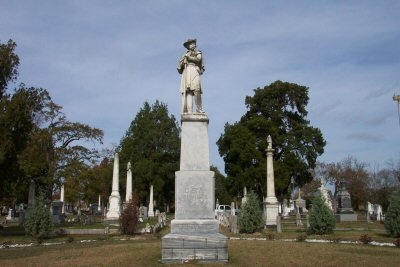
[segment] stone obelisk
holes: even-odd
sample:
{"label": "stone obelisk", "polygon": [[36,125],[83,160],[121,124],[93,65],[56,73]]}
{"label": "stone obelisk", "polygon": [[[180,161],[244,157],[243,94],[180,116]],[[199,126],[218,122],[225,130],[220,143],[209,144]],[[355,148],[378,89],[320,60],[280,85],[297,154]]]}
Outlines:
{"label": "stone obelisk", "polygon": [[65,206],[64,201],[65,189],[64,185],[62,185],[60,191],[60,201],[62,202],[62,206],[61,213],[64,214],[65,212]]}
{"label": "stone obelisk", "polygon": [[128,162],[127,167],[127,172],[126,189],[126,195],[125,202],[128,203],[132,197],[132,177],[131,164],[132,163]]}
{"label": "stone obelisk", "polygon": [[[183,98],[181,121],[182,126],[181,137],[180,170],[175,173],[175,219],[171,221],[171,233],[162,238],[162,263],[181,262],[192,259],[203,261],[228,262],[228,238],[219,233],[219,222],[214,218],[215,185],[214,172],[210,170],[210,160],[208,130],[209,119],[206,113],[202,110],[201,91],[197,91],[200,85],[199,78],[204,68],[202,61],[202,52],[196,50],[196,39],[190,39],[183,44],[189,50],[182,58],[178,67],[178,72],[182,74],[181,91]],[[196,102],[196,112],[192,111],[193,97]]]}
{"label": "stone obelisk", "polygon": [[270,135],[268,135],[267,140],[268,145],[267,150],[267,178],[266,182],[267,186],[267,196],[264,201],[264,213],[265,225],[268,226],[277,225],[277,217],[279,213],[279,204],[275,195],[274,173],[273,162],[273,154],[274,150],[272,147],[272,139]]}
{"label": "stone obelisk", "polygon": [[153,185],[151,185],[150,188],[150,197],[149,202],[148,217],[154,217],[154,206],[153,191]]}
{"label": "stone obelisk", "polygon": [[121,202],[120,198],[119,189],[119,158],[118,153],[115,153],[113,170],[112,189],[112,190],[111,194],[109,198],[109,207],[108,211],[106,215],[106,220],[119,220],[119,219],[121,212],[120,202]]}
{"label": "stone obelisk", "polygon": [[102,211],[101,210],[101,197],[99,193],[98,202],[98,212]]}

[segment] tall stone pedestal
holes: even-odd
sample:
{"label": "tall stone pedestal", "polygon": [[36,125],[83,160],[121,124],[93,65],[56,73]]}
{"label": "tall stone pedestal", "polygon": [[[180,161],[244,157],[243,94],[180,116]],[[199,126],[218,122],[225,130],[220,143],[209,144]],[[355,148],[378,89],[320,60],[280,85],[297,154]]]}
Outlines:
{"label": "tall stone pedestal", "polygon": [[264,209],[264,215],[265,225],[268,226],[276,226],[277,224],[277,218],[279,214],[279,203],[277,202],[273,203],[265,202],[263,203]]}
{"label": "tall stone pedestal", "polygon": [[224,262],[228,262],[228,238],[219,233],[219,223],[214,217],[215,187],[214,172],[210,171],[208,133],[208,118],[206,114],[203,113],[199,114],[186,114],[182,115],[182,128],[181,151],[180,170],[175,173],[175,218],[171,223],[171,233],[162,238],[162,263],[181,262],[193,259],[203,261]]}
{"label": "tall stone pedestal", "polygon": [[272,147],[272,139],[270,135],[268,135],[267,140],[268,145],[267,150],[267,178],[266,182],[267,186],[267,196],[264,201],[263,204],[264,209],[263,213],[265,222],[265,226],[277,226],[277,218],[279,214],[279,203],[275,195],[274,173],[273,162],[273,154],[274,150]]}
{"label": "tall stone pedestal", "polygon": [[113,170],[112,189],[111,196],[110,194],[109,201],[109,207],[105,220],[114,222],[118,222],[121,212],[121,200],[119,192],[119,157],[118,153],[115,153]]}

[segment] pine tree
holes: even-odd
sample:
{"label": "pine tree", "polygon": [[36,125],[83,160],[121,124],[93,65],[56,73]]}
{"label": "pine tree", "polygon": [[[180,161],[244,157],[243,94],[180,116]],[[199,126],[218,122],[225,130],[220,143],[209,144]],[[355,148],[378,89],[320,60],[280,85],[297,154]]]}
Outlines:
{"label": "pine tree", "polygon": [[317,196],[312,202],[312,208],[310,212],[309,218],[309,222],[310,226],[308,232],[312,234],[317,234],[319,235],[332,233],[335,226],[336,221],[333,213],[326,204],[322,196]]}
{"label": "pine tree", "polygon": [[263,216],[261,207],[260,207],[258,199],[256,194],[252,191],[247,195],[247,200],[244,205],[243,205],[239,215],[239,220],[240,232],[247,233],[252,233],[261,228],[264,226]]}
{"label": "pine tree", "polygon": [[390,199],[390,203],[385,217],[385,226],[386,230],[390,236],[395,237],[400,237],[400,190],[396,190]]}

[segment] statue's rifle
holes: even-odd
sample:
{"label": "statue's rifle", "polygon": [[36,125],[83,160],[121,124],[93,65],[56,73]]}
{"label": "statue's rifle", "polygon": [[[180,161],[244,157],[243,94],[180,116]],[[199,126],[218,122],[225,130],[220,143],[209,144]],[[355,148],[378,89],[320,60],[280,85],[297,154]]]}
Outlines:
{"label": "statue's rifle", "polygon": [[182,114],[185,113],[185,109],[187,112],[187,103],[186,98],[187,82],[187,60],[186,55],[183,62],[184,64],[184,69],[183,73],[184,77],[183,76],[184,80],[183,97],[183,107]]}

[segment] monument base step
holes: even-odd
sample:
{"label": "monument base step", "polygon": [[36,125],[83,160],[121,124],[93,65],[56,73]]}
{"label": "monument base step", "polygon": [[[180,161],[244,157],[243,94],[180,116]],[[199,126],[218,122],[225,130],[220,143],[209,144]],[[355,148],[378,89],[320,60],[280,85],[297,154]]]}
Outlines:
{"label": "monument base step", "polygon": [[192,235],[199,235],[214,234],[219,233],[219,221],[215,219],[198,219],[194,220],[186,219],[175,219],[171,221],[171,233],[173,234]]}
{"label": "monument base step", "polygon": [[162,263],[180,263],[189,262],[192,260],[208,262],[228,262],[228,238],[220,233],[216,233],[212,234],[194,235],[170,234],[165,235],[162,239]]}

